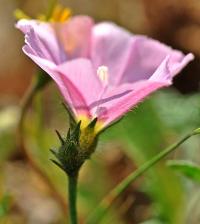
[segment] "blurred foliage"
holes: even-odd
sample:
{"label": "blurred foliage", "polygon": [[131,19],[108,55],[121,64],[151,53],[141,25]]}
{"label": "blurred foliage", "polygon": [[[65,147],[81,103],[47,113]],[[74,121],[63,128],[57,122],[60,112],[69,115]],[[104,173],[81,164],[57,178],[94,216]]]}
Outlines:
{"label": "blurred foliage", "polygon": [[8,107],[5,109],[0,110],[0,145],[1,153],[0,160],[0,164],[12,153],[15,148],[15,129],[18,119],[19,113],[19,109],[16,107]]}
{"label": "blurred foliage", "polygon": [[0,200],[0,220],[6,216],[9,210],[10,206],[11,199],[9,195],[4,195]]}
{"label": "blurred foliage", "polygon": [[174,130],[178,133],[184,133],[200,126],[200,106],[199,102],[200,98],[198,92],[197,94],[183,95],[174,90],[174,91],[167,90],[158,93],[155,99],[155,104],[157,111],[158,114],[163,123],[168,127]]}

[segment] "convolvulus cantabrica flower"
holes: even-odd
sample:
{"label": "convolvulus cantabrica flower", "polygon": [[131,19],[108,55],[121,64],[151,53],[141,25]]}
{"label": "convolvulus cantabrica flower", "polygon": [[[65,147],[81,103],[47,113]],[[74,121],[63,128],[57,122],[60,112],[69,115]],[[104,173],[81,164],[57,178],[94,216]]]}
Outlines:
{"label": "convolvulus cantabrica flower", "polygon": [[41,22],[33,20],[21,20],[17,23],[17,27],[25,34],[25,45],[22,50],[37,64],[51,76],[58,86],[67,103],[73,112],[77,121],[82,121],[81,125],[81,129],[87,126],[93,119],[97,118],[97,122],[95,126],[95,134],[120,118],[140,102],[147,96],[158,89],[171,85],[173,77],[181,71],[194,57],[191,53],[186,55],[181,52],[145,36],[139,35],[134,35],[122,28],[110,22],[104,22],[95,25],[90,17],[84,16],[75,16],[62,23],[50,22]]}

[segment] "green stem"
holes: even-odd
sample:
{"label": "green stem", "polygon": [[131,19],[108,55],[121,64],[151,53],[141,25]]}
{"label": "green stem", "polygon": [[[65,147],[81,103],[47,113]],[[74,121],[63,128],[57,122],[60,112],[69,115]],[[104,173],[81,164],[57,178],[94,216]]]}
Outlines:
{"label": "green stem", "polygon": [[178,141],[177,143],[173,144],[167,148],[162,151],[151,159],[145,163],[135,171],[133,172],[120,183],[104,198],[94,211],[87,221],[86,224],[95,224],[99,223],[106,213],[112,204],[125,189],[139,177],[143,174],[150,168],[173,151],[184,142],[192,136],[199,134],[200,134],[200,129],[196,129],[191,133],[187,135]]}
{"label": "green stem", "polygon": [[32,100],[35,94],[36,94],[37,88],[37,83],[34,81],[32,81],[32,82],[24,96],[22,100],[21,107],[21,112],[19,122],[19,129],[21,133],[23,129],[23,125],[25,114],[26,116],[26,111],[27,111],[32,102]]}
{"label": "green stem", "polygon": [[76,175],[68,175],[68,194],[69,208],[70,224],[76,224],[78,223],[77,218],[77,209],[76,205],[77,199],[77,186],[78,174],[74,174]]}
{"label": "green stem", "polygon": [[37,93],[40,90],[46,86],[44,85],[47,85],[51,79],[44,71],[40,70],[39,69],[37,73],[34,77],[31,83],[31,84],[25,94],[25,95],[22,100],[21,107],[21,111],[19,123],[19,128],[21,132],[23,128],[23,124],[25,117],[26,113],[30,106],[34,97]]}

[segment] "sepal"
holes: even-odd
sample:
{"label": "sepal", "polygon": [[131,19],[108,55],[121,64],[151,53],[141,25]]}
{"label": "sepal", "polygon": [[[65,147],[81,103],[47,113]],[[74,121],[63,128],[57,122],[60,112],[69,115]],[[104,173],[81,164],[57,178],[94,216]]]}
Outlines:
{"label": "sepal", "polygon": [[55,130],[56,133],[60,141],[61,145],[64,145],[65,142],[58,130]]}
{"label": "sepal", "polygon": [[96,118],[98,117],[95,118],[91,121],[87,127],[87,128],[94,129],[98,119]]}

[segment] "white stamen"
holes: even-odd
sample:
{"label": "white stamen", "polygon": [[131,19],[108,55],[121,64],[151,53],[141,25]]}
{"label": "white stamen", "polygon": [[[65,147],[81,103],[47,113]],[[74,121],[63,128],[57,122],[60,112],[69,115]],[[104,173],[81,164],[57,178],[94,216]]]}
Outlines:
{"label": "white stamen", "polygon": [[102,91],[99,96],[99,105],[97,105],[95,115],[96,113],[97,118],[99,115],[99,114],[103,109],[103,107],[100,107],[101,103],[100,102],[103,97],[103,96],[106,91],[108,87],[108,82],[109,74],[108,67],[103,65],[104,66],[99,66],[97,70],[97,74],[102,82],[103,83],[103,87]]}
{"label": "white stamen", "polygon": [[102,82],[103,82],[104,85],[107,85],[108,83],[108,78],[109,74],[108,71],[108,67],[106,66],[99,66],[97,70],[97,74]]}

